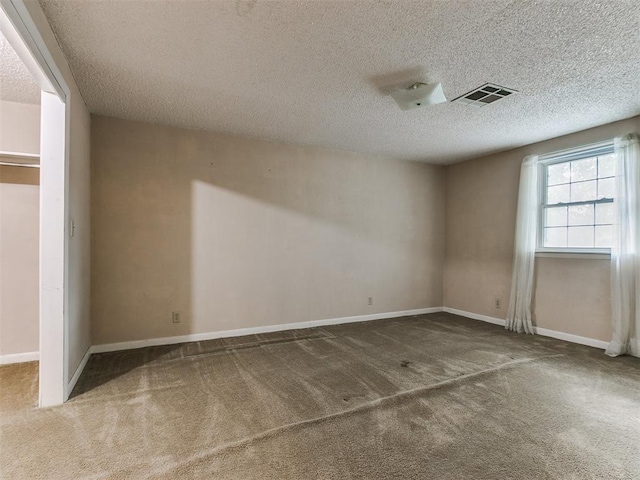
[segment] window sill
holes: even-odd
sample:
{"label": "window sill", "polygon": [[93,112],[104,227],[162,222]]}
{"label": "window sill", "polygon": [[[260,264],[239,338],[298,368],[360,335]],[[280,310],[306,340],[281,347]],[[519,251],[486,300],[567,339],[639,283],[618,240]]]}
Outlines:
{"label": "window sill", "polygon": [[592,252],[552,251],[539,251],[534,255],[538,258],[572,258],[581,259],[604,260],[610,260],[611,256],[609,252]]}

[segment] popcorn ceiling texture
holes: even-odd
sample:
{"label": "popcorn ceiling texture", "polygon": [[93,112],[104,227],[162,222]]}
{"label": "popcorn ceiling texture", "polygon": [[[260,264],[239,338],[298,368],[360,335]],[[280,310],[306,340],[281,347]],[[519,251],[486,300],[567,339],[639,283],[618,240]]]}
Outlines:
{"label": "popcorn ceiling texture", "polygon": [[[636,1],[555,0],[397,1],[373,2],[369,0],[329,1],[252,0],[222,1],[112,1],[40,0],[91,112],[101,115],[267,138],[285,142],[316,145],[434,163],[448,163],[544,140],[640,114],[640,11]],[[521,92],[482,109],[450,103],[401,112],[387,93],[391,89],[408,85],[416,81],[441,82],[450,100],[489,81]]]}
{"label": "popcorn ceiling texture", "polygon": [[40,89],[29,71],[2,33],[0,31],[0,100],[39,105],[41,93]]}

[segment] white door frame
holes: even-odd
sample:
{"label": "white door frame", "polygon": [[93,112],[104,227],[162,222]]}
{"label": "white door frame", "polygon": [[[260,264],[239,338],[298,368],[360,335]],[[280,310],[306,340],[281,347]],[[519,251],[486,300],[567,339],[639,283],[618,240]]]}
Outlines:
{"label": "white door frame", "polygon": [[69,187],[70,91],[47,46],[31,17],[23,0],[0,0],[0,28],[43,90],[41,101],[40,206],[40,297],[39,405],[44,407],[63,403],[69,397],[68,312],[69,298],[68,283],[69,261]]}

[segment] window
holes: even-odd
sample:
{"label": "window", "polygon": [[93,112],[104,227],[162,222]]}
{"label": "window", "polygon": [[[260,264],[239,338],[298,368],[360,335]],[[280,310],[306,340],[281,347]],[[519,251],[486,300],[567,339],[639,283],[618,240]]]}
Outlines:
{"label": "window", "polygon": [[616,161],[612,143],[608,142],[603,144],[547,155],[540,157],[541,171],[541,204],[540,219],[541,225],[538,243],[538,251],[609,252],[612,244]]}

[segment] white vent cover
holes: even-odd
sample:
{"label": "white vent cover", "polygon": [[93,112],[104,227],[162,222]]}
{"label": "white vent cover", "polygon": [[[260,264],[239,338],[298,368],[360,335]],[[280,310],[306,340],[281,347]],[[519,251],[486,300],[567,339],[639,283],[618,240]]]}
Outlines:
{"label": "white vent cover", "polygon": [[408,110],[424,106],[437,104],[446,102],[447,100],[445,96],[440,83],[426,84],[418,82],[408,88],[395,91],[390,94],[402,110]]}
{"label": "white vent cover", "polygon": [[486,84],[481,87],[475,89],[453,100],[453,101],[462,103],[477,107],[482,107],[504,98],[518,92],[515,90],[492,84]]}

